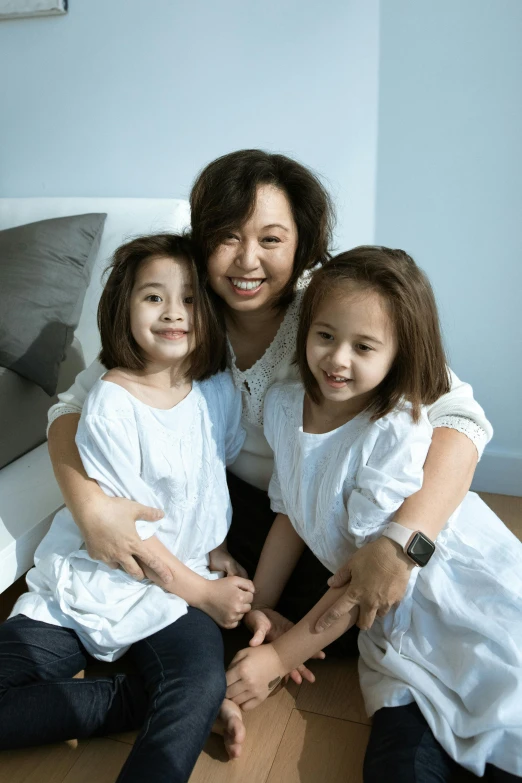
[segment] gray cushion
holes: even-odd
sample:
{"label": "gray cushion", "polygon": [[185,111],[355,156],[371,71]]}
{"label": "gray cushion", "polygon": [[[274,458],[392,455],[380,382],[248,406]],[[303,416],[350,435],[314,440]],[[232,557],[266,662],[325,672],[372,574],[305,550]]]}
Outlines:
{"label": "gray cushion", "polygon": [[[50,399],[39,386],[10,370],[0,367],[0,470],[6,465],[28,452],[45,441],[46,437],[47,413],[50,405],[57,401],[56,397]],[[61,364],[58,387],[58,391],[67,390],[73,382],[75,377],[85,366],[80,345],[75,339],[67,352],[66,360]]]}
{"label": "gray cushion", "polygon": [[88,214],[48,220],[0,231],[0,365],[35,383],[51,397],[56,391],[60,365],[73,338],[81,313],[84,298],[98,249],[106,214]]}

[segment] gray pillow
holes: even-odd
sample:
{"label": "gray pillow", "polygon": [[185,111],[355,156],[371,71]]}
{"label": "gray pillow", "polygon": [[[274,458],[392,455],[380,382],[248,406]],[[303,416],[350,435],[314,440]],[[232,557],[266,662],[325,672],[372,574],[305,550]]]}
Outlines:
{"label": "gray pillow", "polygon": [[13,371],[37,384],[51,397],[56,391],[60,365],[73,338],[81,313],[85,294],[99,246],[106,214],[87,214],[61,218],[56,218],[0,231],[0,365]]}
{"label": "gray pillow", "polygon": [[[0,367],[0,470],[5,466],[39,445],[46,440],[47,415],[50,403],[57,402],[57,397],[50,399],[40,387],[10,370]],[[69,388],[77,374],[85,367],[79,342],[75,339],[68,350],[66,360],[61,364],[58,391],[63,391]]]}

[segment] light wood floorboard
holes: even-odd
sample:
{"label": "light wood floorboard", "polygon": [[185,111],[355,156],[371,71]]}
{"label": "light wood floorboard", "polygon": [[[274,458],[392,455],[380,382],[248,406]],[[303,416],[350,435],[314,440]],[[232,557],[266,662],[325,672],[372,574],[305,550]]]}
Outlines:
{"label": "light wood floorboard", "polygon": [[359,783],[362,779],[362,768],[365,748],[368,740],[370,730],[367,726],[304,711],[294,710],[282,739],[280,747],[273,764],[267,783],[316,783],[323,781],[330,783]]}
{"label": "light wood floorboard", "polygon": [[[315,685],[304,684],[299,688],[293,684],[271,698],[261,707],[245,716],[248,734],[243,755],[240,759],[232,762],[227,761],[221,738],[213,736],[209,739],[190,779],[190,783],[362,783],[362,762],[370,728],[365,714],[357,678],[355,661],[327,660],[323,662],[311,662],[317,678]],[[0,783],[113,783],[128,754],[137,733],[131,732],[109,738],[84,741],[75,750],[65,743],[55,745],[0,753]],[[522,539],[522,498],[479,493],[483,499],[518,537]],[[20,579],[0,597],[0,620],[8,615],[16,598],[25,588],[24,580]],[[227,659],[245,642],[238,636],[230,635]],[[93,666],[86,674],[97,671]],[[461,780],[470,780],[466,774]]]}

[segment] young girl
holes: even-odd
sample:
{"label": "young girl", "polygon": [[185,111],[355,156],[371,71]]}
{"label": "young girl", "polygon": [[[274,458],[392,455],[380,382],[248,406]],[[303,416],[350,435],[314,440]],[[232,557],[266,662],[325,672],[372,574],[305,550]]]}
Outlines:
{"label": "young girl", "polygon": [[[336,257],[315,274],[304,299],[298,335],[297,359],[303,381],[276,385],[268,393],[265,406],[265,432],[276,459],[269,491],[273,510],[278,513],[256,570],[254,607],[244,620],[254,633],[250,649],[239,651],[227,674],[227,696],[247,711],[264,699],[285,674],[342,633],[356,617],[343,618],[324,633],[316,633],[316,622],[341,591],[332,589],[299,624],[283,634],[284,622],[273,609],[305,542],[332,573],[363,544],[384,535],[395,542],[396,557],[409,560],[412,569],[404,599],[359,636],[361,685],[369,715],[375,716],[365,763],[365,781],[446,781],[458,765],[496,780],[522,780],[522,545],[478,497],[470,492],[434,543],[421,518],[411,529],[393,522],[394,513],[405,498],[419,490],[432,430],[424,408],[448,389],[448,377],[433,294],[425,276],[403,251],[362,247]],[[273,642],[258,647],[267,636]]]}
{"label": "young girl", "polygon": [[[86,471],[109,494],[166,510],[162,521],[136,523],[143,539],[155,534],[153,547],[169,564],[172,575],[168,592],[148,580],[140,582],[89,557],[69,510],[60,510],[35,555],[35,566],[26,577],[30,591],[19,598],[8,621],[0,629],[0,748],[6,749],[143,727],[117,781],[144,781],[153,773],[154,781],[187,781],[220,708],[230,755],[237,755],[244,733],[237,706],[223,701],[226,689],[221,632],[218,627],[233,628],[251,607],[253,583],[237,574],[220,579],[209,568],[240,572],[236,564],[226,563],[221,549],[232,517],[224,467],[237,456],[243,442],[240,396],[227,373],[216,374],[224,362],[224,335],[204,290],[199,287],[187,238],[164,234],[135,239],[117,250],[100,303],[98,317],[102,342],[101,361],[109,370],[92,388],[82,414],[76,439]],[[129,651],[140,675],[71,679],[86,664],[86,653],[110,662]]]}

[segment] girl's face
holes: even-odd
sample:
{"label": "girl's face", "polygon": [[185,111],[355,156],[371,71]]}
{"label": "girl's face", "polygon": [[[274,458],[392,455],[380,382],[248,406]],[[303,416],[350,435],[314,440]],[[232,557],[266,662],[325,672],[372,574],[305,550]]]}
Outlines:
{"label": "girl's face", "polygon": [[130,319],[132,335],[140,347],[147,362],[162,366],[182,365],[195,348],[193,309],[193,297],[192,282],[187,263],[182,259],[178,260],[168,257],[156,256],[147,259],[139,266],[130,299]]}
{"label": "girl's face", "polygon": [[325,297],[317,310],[308,335],[306,352],[308,365],[317,382],[324,401],[344,406],[347,413],[356,414],[365,408],[371,400],[373,391],[387,375],[396,355],[395,331],[382,296],[374,291],[356,290],[346,285]]}
{"label": "girl's face", "polygon": [[240,312],[260,311],[271,307],[291,277],[298,240],[298,234],[288,198],[281,189],[268,185],[258,186],[253,214],[247,221],[229,234],[210,256],[208,263],[209,280],[213,289],[232,310]]}

